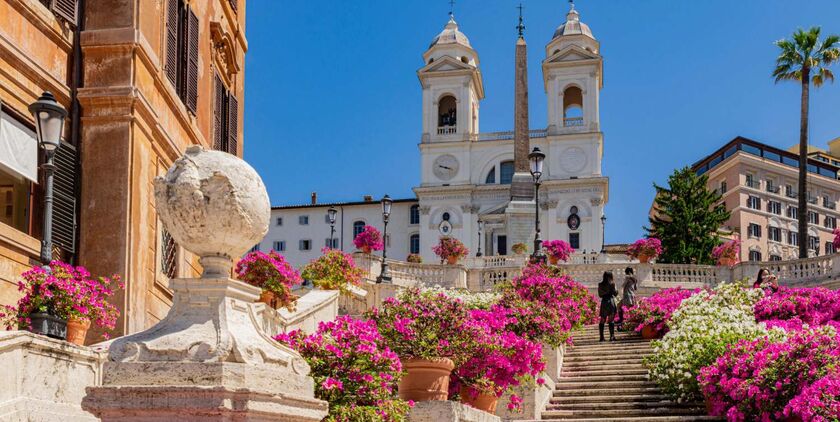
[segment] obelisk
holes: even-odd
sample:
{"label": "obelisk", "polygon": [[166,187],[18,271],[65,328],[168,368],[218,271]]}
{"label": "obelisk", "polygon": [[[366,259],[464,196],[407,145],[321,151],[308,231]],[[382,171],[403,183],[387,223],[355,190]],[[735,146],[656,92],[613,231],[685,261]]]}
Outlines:
{"label": "obelisk", "polygon": [[530,171],[528,156],[530,151],[527,70],[527,46],[524,36],[524,28],[521,3],[520,8],[519,23],[517,27],[519,35],[516,43],[515,56],[515,91],[514,124],[514,173],[510,190],[510,202],[505,211],[506,217],[506,232],[509,246],[519,243],[532,244],[535,227],[534,219],[536,211],[534,197],[534,183]]}

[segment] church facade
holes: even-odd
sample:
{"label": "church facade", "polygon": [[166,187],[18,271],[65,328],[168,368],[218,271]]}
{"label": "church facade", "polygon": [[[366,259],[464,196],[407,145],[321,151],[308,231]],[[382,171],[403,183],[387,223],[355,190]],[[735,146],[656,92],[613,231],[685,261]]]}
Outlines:
{"label": "church facade", "polygon": [[[544,85],[547,98],[548,128],[536,130],[528,129],[528,108],[526,42],[521,33],[516,46],[516,102],[513,132],[480,133],[480,104],[485,95],[479,56],[452,16],[441,33],[437,35],[423,55],[424,66],[417,71],[422,91],[422,134],[419,146],[421,170],[420,184],[414,188],[416,203],[410,199],[401,203],[407,217],[389,223],[389,233],[399,233],[400,242],[390,238],[388,256],[403,260],[408,253],[419,253],[427,263],[437,261],[431,249],[443,235],[458,238],[475,254],[480,249],[483,255],[507,255],[515,243],[524,243],[532,249],[535,230],[534,182],[528,170],[527,154],[536,146],[546,155],[539,196],[540,228],[542,239],[564,239],[577,249],[590,251],[603,249],[603,210],[608,198],[608,178],[602,174],[603,139],[599,116],[599,92],[603,85],[603,64],[598,42],[573,6],[546,46],[542,66]],[[300,231],[274,225],[258,248],[267,251],[282,241],[284,245],[299,246]],[[299,216],[310,211],[326,212],[329,204],[274,207],[272,220],[298,221]],[[371,214],[356,218],[381,228],[381,210],[363,202],[336,204],[344,212],[353,207],[367,208]],[[300,265],[318,256],[320,248],[311,247],[304,251],[287,248],[284,253],[294,265]],[[352,238],[346,239],[343,230],[333,244],[347,251],[353,251]],[[316,221],[326,221],[319,215]]]}

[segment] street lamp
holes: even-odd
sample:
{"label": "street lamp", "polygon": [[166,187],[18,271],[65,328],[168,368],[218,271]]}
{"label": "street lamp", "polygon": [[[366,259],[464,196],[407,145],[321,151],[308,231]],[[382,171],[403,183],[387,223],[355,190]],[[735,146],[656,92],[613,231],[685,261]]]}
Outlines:
{"label": "street lamp", "polygon": [[331,248],[334,248],[334,233],[335,229],[334,229],[337,213],[337,211],[332,205],[327,211],[330,224],[330,235],[329,240]]}
{"label": "street lamp", "polygon": [[602,243],[601,254],[605,254],[606,253],[605,246],[605,224],[607,219],[605,215],[606,214],[602,214],[601,219],[600,217],[602,224]]}
{"label": "street lamp", "polygon": [[482,237],[481,232],[484,222],[479,219],[477,223],[478,231],[478,249],[476,255],[476,257],[480,257],[482,256],[481,247],[483,242],[482,241]]}
{"label": "street lamp", "polygon": [[43,265],[48,265],[52,259],[52,224],[53,202],[53,180],[55,168],[54,159],[55,153],[60,145],[60,139],[63,132],[64,121],[67,115],[67,110],[61,106],[50,92],[45,91],[40,98],[28,107],[34,118],[39,145],[45,151],[45,161],[43,165],[45,179],[44,214],[43,240],[41,244],[40,259]]}
{"label": "street lamp", "polygon": [[533,178],[535,187],[535,227],[534,250],[532,256],[532,261],[537,262],[543,262],[545,257],[542,251],[542,241],[540,237],[539,205],[539,197],[540,179],[543,172],[543,166],[545,155],[537,146],[532,151],[528,156],[530,163],[530,172]]}
{"label": "street lamp", "polygon": [[391,211],[392,201],[390,197],[386,194],[381,201],[384,227],[383,232],[383,254],[382,259],[381,272],[376,281],[377,284],[384,282],[391,282],[392,279],[388,273],[388,266],[386,261],[387,257],[387,227]]}

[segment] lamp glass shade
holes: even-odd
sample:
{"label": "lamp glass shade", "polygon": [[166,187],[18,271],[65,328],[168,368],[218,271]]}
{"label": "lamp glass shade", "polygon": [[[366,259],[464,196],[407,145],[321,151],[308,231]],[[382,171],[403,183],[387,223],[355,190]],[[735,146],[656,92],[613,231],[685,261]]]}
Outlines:
{"label": "lamp glass shade", "polygon": [[391,198],[387,195],[386,195],[381,199],[383,215],[387,217],[388,216],[390,215],[391,211],[392,202]]}
{"label": "lamp glass shade", "polygon": [[543,171],[543,165],[545,157],[545,154],[541,152],[539,148],[535,147],[531,153],[528,156],[530,163],[530,171],[532,175],[537,179],[539,179]]}
{"label": "lamp glass shade", "polygon": [[334,207],[330,207],[328,210],[328,217],[331,224],[334,224],[336,220],[337,211]]}
{"label": "lamp glass shade", "polygon": [[40,98],[29,106],[29,110],[32,114],[35,121],[36,131],[38,137],[38,141],[42,148],[48,151],[56,150],[59,147],[64,125],[64,121],[67,115],[67,111],[57,102],[52,94],[48,92],[44,92]]}
{"label": "lamp glass shade", "polygon": [[606,223],[605,222],[607,219],[605,215],[602,215],[601,219],[602,223]]}

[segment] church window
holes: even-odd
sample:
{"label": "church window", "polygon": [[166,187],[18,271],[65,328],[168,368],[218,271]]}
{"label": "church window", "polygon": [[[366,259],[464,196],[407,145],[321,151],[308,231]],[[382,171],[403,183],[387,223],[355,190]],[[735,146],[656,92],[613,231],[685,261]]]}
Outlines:
{"label": "church window", "polygon": [[448,212],[444,212],[442,215],[442,219],[445,221],[449,221],[451,217],[449,213]]}
{"label": "church window", "polygon": [[583,126],[583,116],[582,109],[583,103],[582,90],[574,85],[566,89],[563,94],[563,127]]}
{"label": "church window", "polygon": [[355,221],[353,224],[353,237],[354,239],[363,231],[365,226],[365,222],[363,221]]}
{"label": "church window", "polygon": [[410,237],[410,253],[415,254],[419,254],[420,252],[420,238],[419,234],[412,234]]}
{"label": "church window", "polygon": [[569,233],[569,242],[570,246],[574,249],[580,249],[580,233]]}
{"label": "church window", "polygon": [[496,174],[495,167],[491,168],[485,180],[486,185],[487,184],[495,184],[496,182]]}
{"label": "church window", "polygon": [[419,205],[414,205],[410,207],[410,224],[419,224],[420,222],[420,218]]}
{"label": "church window", "polygon": [[445,134],[455,133],[454,128],[457,123],[457,102],[454,96],[448,95],[439,100],[438,121],[438,128],[450,128],[450,131],[444,131]]}
{"label": "church window", "polygon": [[515,170],[513,161],[507,161],[500,163],[500,184],[511,184]]}

